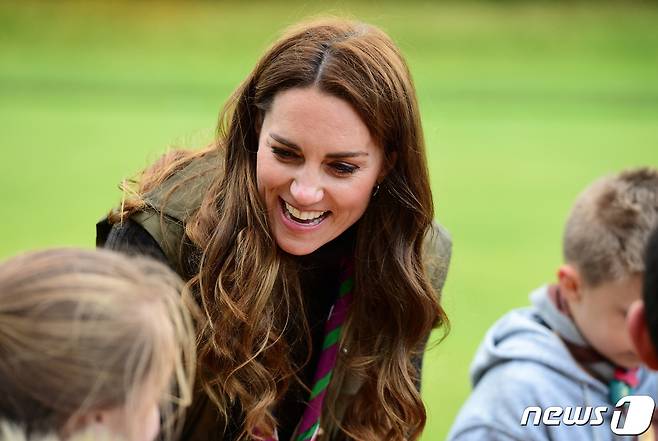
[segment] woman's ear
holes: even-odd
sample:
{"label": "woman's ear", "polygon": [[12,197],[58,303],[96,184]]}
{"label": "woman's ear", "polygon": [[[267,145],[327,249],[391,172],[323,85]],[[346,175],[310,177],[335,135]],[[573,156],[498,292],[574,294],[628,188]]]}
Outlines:
{"label": "woman's ear", "polygon": [[381,183],[392,169],[393,169],[396,163],[397,159],[397,152],[392,152],[385,157],[384,163],[380,172],[377,178],[377,184],[381,184]]}
{"label": "woman's ear", "polygon": [[259,109],[257,109],[256,114],[254,120],[254,128],[258,138],[259,136],[260,138],[260,134],[264,119],[264,117],[263,112]]}
{"label": "woman's ear", "polygon": [[257,152],[259,148],[262,129],[263,124],[265,116],[263,111],[259,109],[255,109],[254,124],[253,128],[255,135],[255,142],[257,144],[253,148],[252,152]]}
{"label": "woman's ear", "polygon": [[626,319],[628,332],[639,356],[643,362],[651,369],[658,370],[658,358],[657,351],[650,336],[646,321],[644,304],[641,300],[637,300],[630,306]]}

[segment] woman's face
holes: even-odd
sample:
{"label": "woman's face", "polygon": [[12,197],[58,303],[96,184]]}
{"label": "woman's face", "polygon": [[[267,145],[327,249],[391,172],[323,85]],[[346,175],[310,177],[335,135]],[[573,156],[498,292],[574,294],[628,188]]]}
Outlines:
{"label": "woman's face", "polygon": [[275,95],[270,109],[265,115],[260,132],[257,156],[257,178],[259,193],[266,205],[270,223],[276,242],[281,249],[293,255],[309,254],[338,236],[359,219],[366,210],[374,188],[384,175],[384,156],[382,150],[371,137],[367,127],[350,104],[343,100],[310,87],[286,90]]}

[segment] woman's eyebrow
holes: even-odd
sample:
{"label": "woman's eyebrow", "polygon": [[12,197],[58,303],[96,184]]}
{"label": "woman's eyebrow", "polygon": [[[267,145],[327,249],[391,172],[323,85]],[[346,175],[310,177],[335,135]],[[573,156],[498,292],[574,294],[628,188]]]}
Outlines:
{"label": "woman's eyebrow", "polygon": [[368,156],[368,153],[363,151],[355,151],[353,152],[344,152],[330,153],[325,156],[333,159],[348,158],[362,156]]}
{"label": "woman's eyebrow", "polygon": [[[364,156],[370,155],[364,151],[347,151],[345,152],[340,152],[330,153],[325,156],[328,158],[337,159]],[[273,140],[286,146],[294,150],[301,151],[302,149],[298,145],[291,141],[285,138],[280,135],[273,133],[268,134]]]}
{"label": "woman's eyebrow", "polygon": [[301,149],[298,145],[291,141],[279,135],[274,133],[270,133],[269,136],[277,142],[282,144],[292,149],[296,150],[301,151]]}

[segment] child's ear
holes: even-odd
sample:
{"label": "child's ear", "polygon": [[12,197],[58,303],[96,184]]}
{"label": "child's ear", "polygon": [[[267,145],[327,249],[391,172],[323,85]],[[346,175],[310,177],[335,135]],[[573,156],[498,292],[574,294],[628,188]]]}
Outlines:
{"label": "child's ear", "polygon": [[65,437],[66,437],[90,427],[95,424],[105,424],[106,415],[104,411],[96,410],[97,411],[91,410],[84,413],[77,413],[70,417],[63,427],[62,432]]}
{"label": "child's ear", "polygon": [[105,427],[113,421],[116,421],[118,414],[124,410],[118,406],[117,408],[103,409],[95,409],[89,410],[83,413],[76,413],[68,419],[63,428],[63,433],[69,435],[79,431],[85,430],[96,427]]}
{"label": "child's ear", "polygon": [[650,336],[646,321],[644,304],[641,300],[637,300],[630,307],[626,318],[628,331],[638,354],[642,361],[651,369],[658,370],[658,358],[657,351]]}
{"label": "child's ear", "polygon": [[558,269],[557,274],[558,284],[560,288],[560,292],[569,300],[574,301],[579,301],[582,295],[582,280],[579,271],[574,266],[567,264],[563,264]]}

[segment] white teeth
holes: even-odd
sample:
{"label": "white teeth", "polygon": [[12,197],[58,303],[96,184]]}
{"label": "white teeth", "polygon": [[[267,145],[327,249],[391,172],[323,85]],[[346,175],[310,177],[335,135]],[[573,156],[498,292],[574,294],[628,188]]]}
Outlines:
{"label": "white teeth", "polygon": [[298,219],[303,220],[310,220],[318,218],[322,216],[327,211],[301,211],[297,209],[285,201],[286,210],[287,209],[291,215]]}

